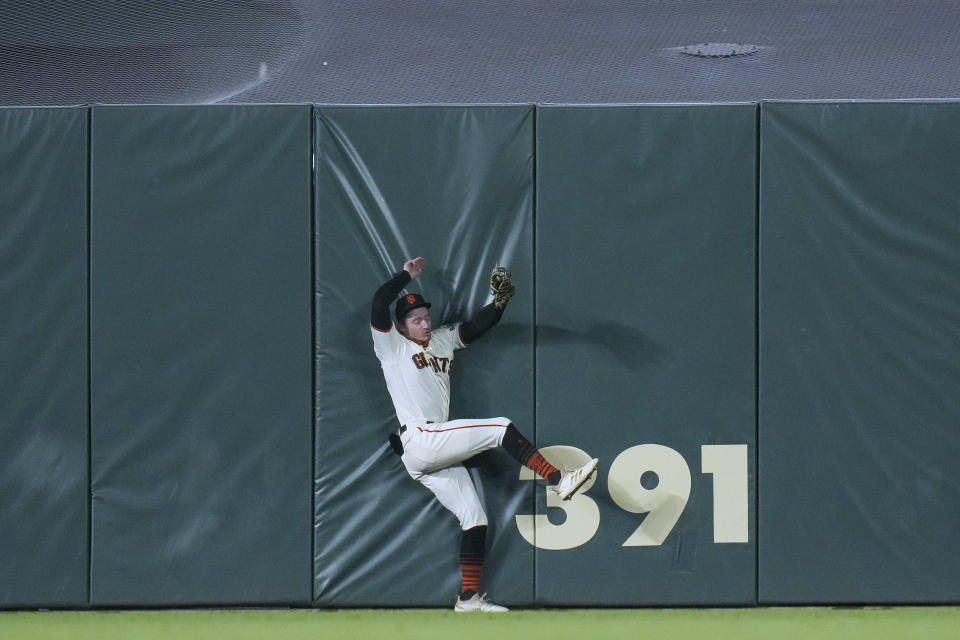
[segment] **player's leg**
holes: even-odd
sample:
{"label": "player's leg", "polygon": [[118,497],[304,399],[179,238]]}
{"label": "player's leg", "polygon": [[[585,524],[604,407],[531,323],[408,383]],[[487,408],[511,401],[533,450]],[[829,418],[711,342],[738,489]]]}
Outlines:
{"label": "player's leg", "polygon": [[408,450],[425,463],[425,470],[432,471],[458,464],[484,451],[496,448],[501,445],[506,429],[511,423],[508,418],[496,418],[468,419],[453,420],[441,423],[428,423],[414,427]]}
{"label": "player's leg", "polygon": [[468,600],[480,591],[480,585],[485,559],[487,525],[482,525],[463,530],[461,539],[460,556],[461,573],[462,579],[459,600]]}
{"label": "player's leg", "polygon": [[460,463],[483,451],[501,446],[521,464],[529,468],[547,481],[563,499],[570,499],[596,469],[597,461],[595,458],[581,468],[562,472],[545,459],[531,441],[522,435],[508,418],[499,417],[484,419],[463,419],[434,424],[426,424],[416,427],[416,434],[410,439],[408,451],[424,462],[423,470],[432,471]]}
{"label": "player's leg", "polygon": [[521,464],[533,470],[551,484],[559,482],[560,472],[544,458],[528,439],[524,438],[507,417],[479,419],[463,419],[419,426],[411,444],[415,455],[428,463],[430,470],[458,464],[484,451],[501,446]]}
{"label": "player's leg", "polygon": [[465,531],[475,527],[486,526],[488,521],[475,487],[467,469],[459,464],[431,472],[418,472],[411,470],[410,475],[431,491],[442,505],[457,517],[461,529]]}
{"label": "player's leg", "polygon": [[529,468],[546,480],[549,485],[557,485],[561,478],[561,472],[544,458],[530,440],[525,438],[511,422],[505,430],[501,446],[522,465]]}
{"label": "player's leg", "polygon": [[570,499],[585,483],[588,478],[594,473],[598,465],[598,460],[594,458],[584,465],[576,469],[568,470],[562,472],[545,459],[536,447],[517,430],[512,423],[506,428],[502,442],[502,447],[523,465],[529,468],[546,480],[553,490],[564,500]]}
{"label": "player's leg", "polygon": [[411,472],[411,475],[431,491],[442,505],[454,514],[457,518],[462,530],[460,557],[462,580],[460,594],[455,607],[455,611],[505,611],[506,609],[489,602],[479,594],[485,557],[487,519],[474,485],[466,468],[459,464],[430,473]]}

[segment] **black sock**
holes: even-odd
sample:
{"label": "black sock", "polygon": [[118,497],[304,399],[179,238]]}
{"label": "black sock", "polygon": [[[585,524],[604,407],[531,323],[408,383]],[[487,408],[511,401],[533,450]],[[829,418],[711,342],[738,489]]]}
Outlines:
{"label": "black sock", "polygon": [[512,423],[506,429],[502,443],[503,448],[521,464],[526,466],[545,479],[550,484],[556,484],[560,481],[561,472],[550,464],[530,441],[522,436]]}
{"label": "black sock", "polygon": [[460,559],[462,578],[460,600],[468,600],[479,591],[481,578],[485,557],[485,544],[487,525],[482,525],[463,531],[461,540]]}

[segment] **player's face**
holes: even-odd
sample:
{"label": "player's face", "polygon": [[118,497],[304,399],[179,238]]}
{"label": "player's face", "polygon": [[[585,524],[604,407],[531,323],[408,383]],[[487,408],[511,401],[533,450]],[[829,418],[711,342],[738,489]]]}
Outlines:
{"label": "player's face", "polygon": [[431,333],[431,319],[429,309],[422,307],[413,310],[404,317],[404,332],[408,338],[420,343],[428,343]]}

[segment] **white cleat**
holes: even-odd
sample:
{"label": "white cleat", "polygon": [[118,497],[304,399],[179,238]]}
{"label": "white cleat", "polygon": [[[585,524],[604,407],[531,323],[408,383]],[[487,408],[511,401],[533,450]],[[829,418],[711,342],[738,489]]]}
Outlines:
{"label": "white cleat", "polygon": [[557,493],[562,500],[568,500],[573,497],[576,493],[597,469],[598,463],[598,458],[593,458],[583,466],[574,470],[564,471],[558,484],[549,487]]}
{"label": "white cleat", "polygon": [[471,612],[475,611],[486,612],[505,612],[509,610],[506,607],[500,606],[486,600],[486,595],[475,594],[469,599],[464,601],[458,598],[455,607],[455,612]]}

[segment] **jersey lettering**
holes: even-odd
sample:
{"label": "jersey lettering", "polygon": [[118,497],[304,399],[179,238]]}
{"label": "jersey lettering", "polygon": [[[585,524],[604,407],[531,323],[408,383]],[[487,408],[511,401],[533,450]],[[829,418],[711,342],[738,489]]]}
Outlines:
{"label": "jersey lettering", "polygon": [[449,362],[449,358],[442,358],[430,357],[430,363],[436,373],[446,373]]}
{"label": "jersey lettering", "polygon": [[465,347],[459,337],[457,325],[441,327],[432,332],[429,347],[408,339],[393,328],[386,333],[371,327],[374,349],[381,362],[384,378],[400,423],[409,424],[418,419],[439,422],[447,421],[449,416],[450,376],[454,363],[455,351]]}
{"label": "jersey lettering", "polygon": [[432,356],[428,357],[426,353],[421,352],[413,355],[412,359],[417,369],[423,369],[429,366],[437,373],[446,373],[451,359],[443,357],[439,358]]}

